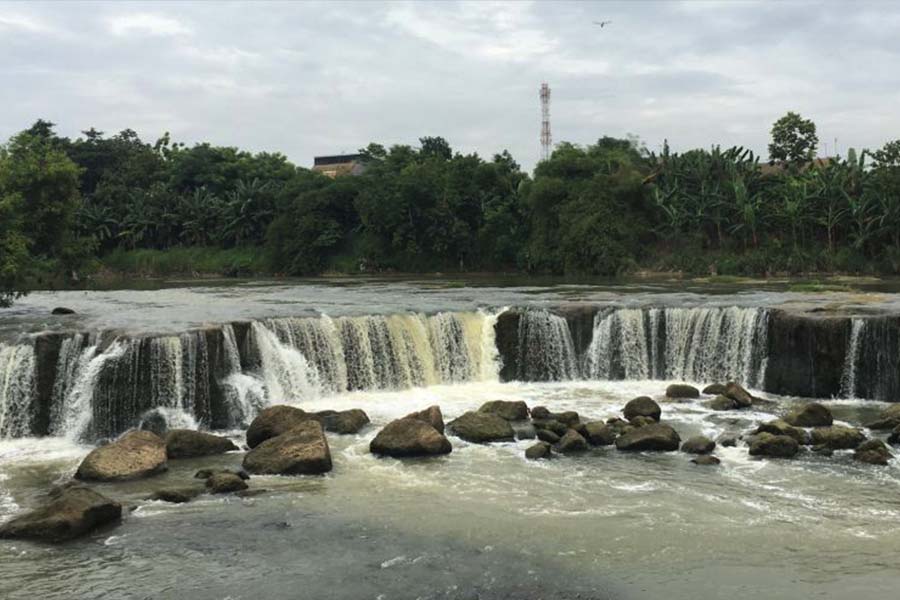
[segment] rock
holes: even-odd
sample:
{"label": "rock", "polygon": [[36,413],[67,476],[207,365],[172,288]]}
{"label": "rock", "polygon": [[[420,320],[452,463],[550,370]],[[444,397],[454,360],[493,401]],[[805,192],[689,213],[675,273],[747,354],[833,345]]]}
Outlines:
{"label": "rock", "polygon": [[0,538],[16,538],[35,539],[52,542],[60,542],[87,534],[101,526],[118,521],[121,517],[122,505],[83,485],[74,484],[54,488],[48,495],[49,501],[37,509],[15,517],[0,526]]}
{"label": "rock", "polygon": [[753,398],[746,389],[734,382],[727,382],[725,391],[723,395],[733,400],[738,408],[746,408],[752,406],[753,402]]}
{"label": "rock", "polygon": [[833,422],[833,418],[829,409],[821,404],[816,402],[810,402],[799,407],[790,412],[783,420],[792,425],[800,427],[824,427],[831,426]]}
{"label": "rock", "polygon": [[826,446],[814,446],[811,451],[816,454],[825,457],[831,457],[834,453],[834,449],[830,448]]}
{"label": "rock", "polygon": [[[206,486],[212,494],[218,494],[235,492],[247,489],[248,486],[244,479],[233,473],[225,472],[219,472],[206,479]],[[279,438],[272,438],[273,443]],[[291,435],[289,433],[281,435]]]}
{"label": "rock", "polygon": [[661,409],[659,405],[649,397],[645,396],[641,396],[630,400],[625,406],[623,410],[623,414],[628,421],[633,421],[637,416],[648,417],[657,422],[660,420],[661,413]]}
{"label": "rock", "polygon": [[667,425],[656,423],[654,424],[636,428],[618,437],[615,442],[617,449],[624,451],[673,451],[678,450],[681,439],[676,431]]}
{"label": "rock", "polygon": [[898,425],[891,433],[888,437],[887,440],[888,443],[894,445],[900,445],[900,425]]}
{"label": "rock", "polygon": [[814,428],[811,432],[811,443],[815,446],[823,446],[834,450],[855,449],[866,440],[865,435],[859,429],[838,425],[833,425],[829,427]]}
{"label": "rock", "polygon": [[579,433],[583,437],[587,437],[587,432],[586,425],[580,421],[570,426],[570,430],[571,429]]}
{"label": "rock", "polygon": [[533,425],[529,423],[517,423],[513,425],[516,440],[528,440],[535,439],[536,435],[536,431]]}
{"label": "rock", "polygon": [[69,315],[76,314],[75,310],[65,307],[57,307],[51,310],[51,315]]}
{"label": "rock", "polygon": [[390,423],[379,432],[370,444],[370,453],[395,457],[410,457],[449,454],[452,450],[451,444],[445,436],[425,421],[414,418],[403,418]]}
{"label": "rock", "polygon": [[587,442],[583,436],[573,429],[569,429],[564,436],[562,436],[556,446],[557,450],[562,453],[568,453],[579,452],[587,450],[589,447]]}
{"label": "rock", "polygon": [[638,416],[634,417],[631,423],[635,428],[642,427],[649,425],[655,424],[657,422],[650,417],[642,416]]}
{"label": "rock", "polygon": [[161,473],[167,469],[166,443],[157,435],[149,431],[130,431],[115,441],[107,445],[93,450],[83,459],[75,475],[76,479],[88,481],[120,481],[145,477]]}
{"label": "rock", "polygon": [[421,411],[415,412],[408,415],[404,418],[411,418],[419,420],[429,424],[440,433],[443,434],[445,429],[442,413],[440,407],[436,405],[433,405]]}
{"label": "rock", "polygon": [[700,394],[699,390],[695,387],[687,384],[670,384],[666,390],[666,396],[669,398],[683,399],[694,398],[698,398]]}
{"label": "rock", "polygon": [[586,435],[584,436],[591,445],[598,446],[608,446],[614,444],[617,434],[616,430],[610,425],[606,423],[597,421],[585,424]]}
{"label": "rock", "polygon": [[736,403],[730,398],[723,395],[720,395],[712,400],[704,403],[705,406],[713,410],[720,411],[724,411],[736,409],[737,407]]}
{"label": "rock", "polygon": [[159,410],[152,410],[145,412],[141,419],[137,429],[144,431],[149,431],[164,439],[168,431],[168,424],[164,415]]}
{"label": "rock", "polygon": [[551,444],[555,444],[559,442],[560,436],[554,432],[548,429],[535,429],[536,437],[540,440]]}
{"label": "rock", "polygon": [[338,412],[323,417],[321,421],[326,431],[341,434],[354,434],[358,432],[371,421],[366,413],[360,409],[351,409]]}
{"label": "rock", "polygon": [[609,418],[606,423],[614,430],[618,436],[629,431],[633,429],[633,425],[626,421],[617,417]]}
{"label": "rock", "polygon": [[554,419],[550,419],[548,420],[533,420],[533,426],[538,430],[545,429],[551,431],[560,437],[565,434],[568,429],[566,425]]}
{"label": "rock", "polygon": [[750,445],[749,454],[753,456],[764,456],[776,458],[790,458],[796,455],[799,450],[799,443],[793,438],[786,435],[775,435],[768,433],[761,433],[753,437]]}
{"label": "rock", "polygon": [[175,488],[163,488],[152,493],[147,499],[175,503],[184,503],[188,502],[202,493],[204,489],[197,487],[179,487]]}
{"label": "rock", "polygon": [[184,429],[174,429],[168,431],[165,437],[166,452],[169,459],[189,458],[219,454],[239,449],[229,439],[208,433]]}
{"label": "rock", "polygon": [[266,440],[246,454],[243,461],[243,467],[250,473],[296,475],[320,474],[332,470],[332,461],[329,447],[321,424],[314,420],[306,420],[280,435]]}
{"label": "rock", "polygon": [[233,474],[244,480],[250,480],[250,475],[245,470],[241,469],[237,470],[225,469],[200,469],[195,473],[194,478],[201,479],[207,479],[213,475],[219,473],[226,473]]}
{"label": "rock", "polygon": [[809,436],[805,430],[795,427],[780,419],[776,419],[765,423],[758,426],[753,434],[768,433],[774,435],[786,435],[793,438],[801,445],[809,444]]}
{"label": "rock", "polygon": [[872,439],[863,443],[857,447],[854,453],[854,459],[864,463],[876,465],[887,465],[893,455],[883,441],[876,439]]}
{"label": "rock", "polygon": [[866,425],[867,428],[874,430],[888,430],[900,427],[900,404],[896,404],[884,410],[876,420]]}
{"label": "rock", "polygon": [[512,401],[497,400],[491,401],[484,404],[479,408],[479,412],[494,414],[508,421],[518,421],[527,420],[529,416],[528,407],[524,401]]}
{"label": "rock", "polygon": [[716,448],[716,443],[710,439],[704,436],[695,436],[685,441],[681,446],[681,450],[684,452],[694,454],[709,454]]}
{"label": "rock", "polygon": [[449,423],[448,428],[453,434],[469,442],[480,443],[511,441],[515,439],[515,433],[508,421],[494,414],[469,411]]}
{"label": "rock", "polygon": [[724,434],[719,436],[716,441],[719,446],[726,447],[736,447],[738,441],[736,436],[728,434]]}
{"label": "rock", "polygon": [[691,459],[691,462],[697,465],[702,465],[706,466],[719,465],[721,461],[716,457],[708,454],[706,455],[702,455]]}
{"label": "rock", "polygon": [[550,410],[543,406],[538,406],[531,409],[531,417],[534,419],[541,419],[546,420],[550,419]]}
{"label": "rock", "polygon": [[525,454],[526,458],[532,460],[542,459],[551,457],[551,444],[541,441],[526,449]]}
{"label": "rock", "polygon": [[580,422],[580,418],[578,413],[574,411],[562,411],[564,412],[550,413],[550,420],[555,420],[569,427],[572,427]]}
{"label": "rock", "polygon": [[276,405],[263,409],[251,423],[246,433],[247,445],[252,449],[267,440],[282,434],[306,421],[310,420],[310,416],[304,411],[295,407],[284,405]]}
{"label": "rock", "polygon": [[705,387],[702,391],[703,394],[710,395],[723,395],[726,390],[726,385],[717,383],[715,384],[711,384]]}

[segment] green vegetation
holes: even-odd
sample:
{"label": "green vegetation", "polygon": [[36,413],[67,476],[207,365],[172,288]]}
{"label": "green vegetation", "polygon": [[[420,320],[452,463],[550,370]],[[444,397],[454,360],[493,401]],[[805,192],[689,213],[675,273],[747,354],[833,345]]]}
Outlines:
{"label": "green vegetation", "polygon": [[462,272],[487,271],[608,276],[645,268],[719,277],[755,276],[775,273],[840,272],[863,274],[900,274],[900,141],[839,159],[814,160],[817,142],[815,124],[790,112],[772,126],[771,162],[764,164],[749,150],[713,148],[652,154],[635,141],[604,137],[586,148],[563,142],[529,177],[506,150],[489,159],[456,153],[442,137],[421,138],[419,147],[370,145],[361,151],[368,166],[362,175],[332,178],[295,166],[279,153],[253,153],[203,143],[188,147],[163,136],[151,145],[128,129],[110,137],[91,128],[75,141],[57,135],[52,124],[41,120],[0,148],[0,303],[8,304],[21,291],[53,278],[73,278],[98,266],[132,275],[253,274],[314,275],[326,272]]}

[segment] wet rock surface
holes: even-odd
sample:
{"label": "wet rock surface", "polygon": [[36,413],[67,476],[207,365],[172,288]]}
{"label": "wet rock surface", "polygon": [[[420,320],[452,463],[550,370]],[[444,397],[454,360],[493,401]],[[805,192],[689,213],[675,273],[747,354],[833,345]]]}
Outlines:
{"label": "wet rock surface", "polygon": [[63,486],[51,490],[43,506],[15,517],[0,527],[0,538],[18,538],[33,539],[51,542],[61,542],[87,534],[102,526],[116,522],[122,517],[122,505],[85,486],[76,484]]}
{"label": "wet rock surface", "polygon": [[370,443],[370,452],[375,454],[396,457],[406,457],[429,456],[448,454],[452,451],[452,445],[445,436],[425,421],[415,418],[406,417],[392,422],[383,428]]}
{"label": "wet rock surface", "polygon": [[617,449],[624,451],[677,451],[681,441],[677,432],[668,425],[657,423],[633,429],[618,437],[615,442]]}
{"label": "wet rock surface", "polygon": [[209,433],[184,429],[172,429],[165,434],[166,452],[169,459],[173,459],[199,457],[220,454],[238,449],[230,439]]}
{"label": "wet rock surface", "polygon": [[242,466],[250,473],[296,475],[309,475],[326,473],[332,469],[332,460],[329,446],[321,424],[314,420],[306,420],[282,434],[264,441],[245,455]]}
{"label": "wet rock surface", "polygon": [[465,413],[448,424],[448,430],[458,437],[469,442],[480,443],[511,441],[515,439],[515,432],[507,420],[495,414],[471,411]]}
{"label": "wet rock surface", "polygon": [[93,450],[83,460],[76,471],[75,478],[86,481],[121,481],[151,476],[167,470],[167,460],[166,445],[163,439],[150,431],[131,431],[111,443]]}

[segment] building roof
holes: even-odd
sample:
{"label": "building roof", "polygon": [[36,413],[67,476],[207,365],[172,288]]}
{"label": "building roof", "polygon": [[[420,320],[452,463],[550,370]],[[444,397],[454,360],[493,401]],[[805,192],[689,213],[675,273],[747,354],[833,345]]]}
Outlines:
{"label": "building roof", "polygon": [[346,154],[342,155],[318,156],[314,157],[314,166],[321,166],[341,164],[347,164],[355,162],[360,162],[365,160],[366,156],[362,154]]}

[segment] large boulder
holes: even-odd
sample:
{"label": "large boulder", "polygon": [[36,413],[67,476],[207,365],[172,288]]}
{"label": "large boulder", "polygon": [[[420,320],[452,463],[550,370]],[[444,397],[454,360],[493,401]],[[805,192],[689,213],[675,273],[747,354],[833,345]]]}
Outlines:
{"label": "large boulder", "polygon": [[536,430],[547,430],[551,431],[560,437],[565,434],[569,427],[562,423],[554,419],[541,419],[539,420],[533,420],[532,423]]}
{"label": "large boulder", "polygon": [[896,404],[886,409],[872,422],[866,425],[869,429],[878,430],[888,430],[900,427],[900,404]]}
{"label": "large boulder", "polygon": [[529,416],[529,411],[525,401],[512,401],[497,400],[491,401],[484,404],[479,408],[479,412],[494,414],[508,421],[518,421],[527,420]]}
{"label": "large boulder", "polygon": [[329,447],[321,424],[314,420],[306,420],[293,428],[277,436],[266,440],[255,447],[244,456],[243,466],[249,473],[296,475],[321,474],[332,470],[332,461]]}
{"label": "large boulder", "polygon": [[799,450],[799,443],[793,438],[786,435],[775,435],[768,433],[760,433],[752,438],[749,449],[749,454],[753,456],[764,456],[776,458],[791,458],[797,454]]}
{"label": "large boulder", "polygon": [[677,432],[667,425],[657,423],[633,429],[618,437],[615,442],[617,449],[624,451],[673,451],[678,450],[681,440]]}
{"label": "large boulder", "polygon": [[480,443],[504,441],[511,441],[515,439],[515,433],[508,421],[494,414],[471,411],[462,415],[448,424],[450,431],[457,436],[469,442]]}
{"label": "large boulder", "polygon": [[305,411],[295,407],[284,405],[276,405],[263,409],[251,423],[246,433],[247,446],[254,448],[266,440],[280,435],[306,421],[311,419]]}
{"label": "large boulder", "polygon": [[206,479],[206,486],[211,494],[216,494],[231,493],[247,489],[248,485],[243,478],[233,473],[223,471],[215,473]]}
{"label": "large boulder", "polygon": [[589,449],[589,445],[583,436],[573,429],[569,429],[556,445],[556,449],[562,453],[571,453],[584,451]]}
{"label": "large boulder", "polygon": [[889,460],[892,458],[892,454],[884,442],[878,439],[873,439],[865,442],[858,446],[854,453],[854,459],[864,463],[876,465],[887,465]]}
{"label": "large boulder", "polygon": [[20,538],[35,539],[52,542],[60,542],[86,534],[101,526],[118,521],[121,517],[123,507],[118,503],[87,487],[78,484],[59,487],[50,492],[48,502],[35,510],[15,517],[0,527],[0,538]]}
{"label": "large boulder", "polygon": [[812,445],[817,446],[823,446],[832,450],[855,449],[867,439],[861,430],[855,428],[838,425],[833,425],[829,427],[821,427],[812,429],[810,437]]}
{"label": "large boulder", "polygon": [[585,424],[586,438],[591,445],[598,446],[608,446],[614,444],[616,438],[618,434],[616,430],[610,425],[604,422],[598,421]]}
{"label": "large boulder", "polygon": [[792,425],[799,427],[826,427],[833,425],[833,417],[830,410],[822,404],[815,402],[810,402],[794,409],[785,416],[783,420]]}
{"label": "large boulder", "polygon": [[439,406],[434,405],[425,409],[409,414],[404,418],[410,418],[425,422],[430,425],[441,434],[443,434],[445,427],[441,410]]}
{"label": "large boulder", "polygon": [[725,393],[727,386],[724,384],[715,383],[706,386],[702,391],[703,394],[710,395],[721,395]]}
{"label": "large boulder", "polygon": [[686,453],[703,455],[704,454],[710,454],[716,448],[716,443],[712,440],[704,436],[694,436],[685,441],[681,446],[681,450]]}
{"label": "large boulder", "polygon": [[362,409],[349,409],[349,410],[334,412],[319,419],[326,431],[341,434],[353,434],[357,433],[371,421],[368,416]]}
{"label": "large boulder", "polygon": [[696,387],[686,384],[681,383],[679,384],[672,384],[667,387],[666,391],[666,395],[668,398],[679,399],[686,399],[697,398],[700,396],[700,392]]}
{"label": "large boulder", "polygon": [[554,444],[559,442],[561,436],[549,429],[544,429],[536,428],[535,431],[537,439],[547,443]]}
{"label": "large boulder", "polygon": [[526,449],[525,453],[526,459],[534,460],[546,458],[550,458],[552,454],[550,444],[546,442],[540,441]]}
{"label": "large boulder", "polygon": [[630,400],[625,406],[623,410],[623,414],[628,421],[633,421],[637,416],[648,417],[658,422],[661,416],[661,409],[659,405],[649,397],[645,396],[641,396]]}
{"label": "large boulder", "polygon": [[397,457],[410,457],[449,454],[453,449],[448,439],[436,429],[425,421],[415,418],[408,417],[393,421],[383,428],[370,443],[370,452],[376,454]]}
{"label": "large boulder", "polygon": [[188,458],[220,454],[239,449],[229,439],[208,433],[184,429],[174,429],[168,431],[165,437],[166,452],[169,459]]}
{"label": "large boulder", "polygon": [[78,479],[88,481],[119,481],[142,478],[164,472],[167,468],[167,454],[165,441],[151,431],[130,431],[115,441],[91,451],[80,464],[74,476]]}
{"label": "large boulder", "polygon": [[533,419],[540,419],[545,420],[550,418],[551,413],[547,407],[541,406],[536,406],[531,409],[531,415]]}
{"label": "large boulder", "polygon": [[774,435],[786,435],[795,439],[799,444],[804,445],[809,444],[809,434],[803,429],[795,427],[780,419],[776,419],[759,425],[753,434],[768,433]]}
{"label": "large boulder", "polygon": [[727,382],[723,395],[733,400],[738,408],[746,408],[752,406],[753,402],[753,398],[748,391],[738,384],[734,382]]}

